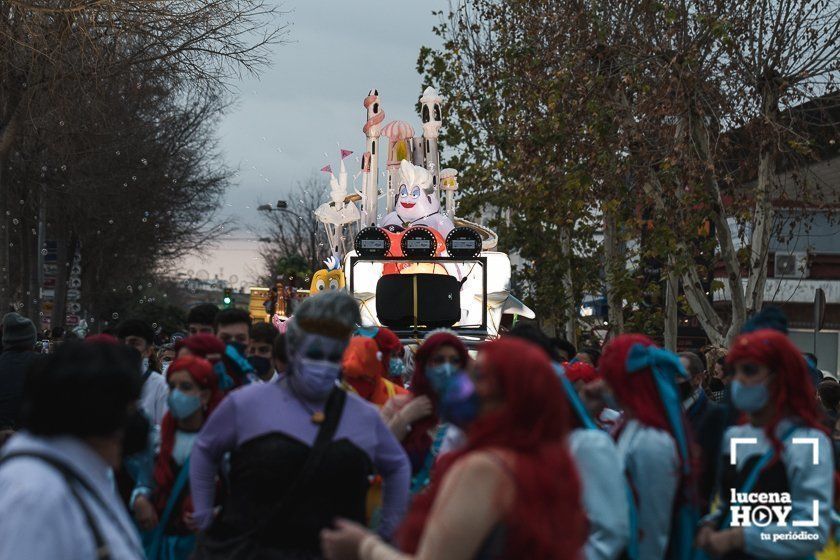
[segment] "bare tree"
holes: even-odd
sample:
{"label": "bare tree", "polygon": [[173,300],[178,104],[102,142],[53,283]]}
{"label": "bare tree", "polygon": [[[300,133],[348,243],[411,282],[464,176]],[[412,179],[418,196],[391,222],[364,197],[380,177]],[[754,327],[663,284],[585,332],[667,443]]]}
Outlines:
{"label": "bare tree", "polygon": [[[244,71],[254,71],[267,62],[268,48],[282,39],[284,29],[278,25],[279,9],[262,0],[191,0],[180,2],[129,0],[118,2],[93,2],[86,0],[11,0],[0,5],[0,183],[0,241],[0,285],[9,286],[10,290],[0,290],[0,307],[5,307],[12,293],[25,293],[21,280],[10,277],[10,232],[12,224],[6,214],[15,208],[18,200],[40,208],[39,192],[8,182],[6,172],[10,157],[25,144],[31,155],[43,151],[32,139],[53,128],[49,123],[65,127],[69,121],[59,115],[72,112],[81,99],[76,94],[93,84],[122,99],[130,89],[139,90],[150,98],[160,97],[205,99],[218,94],[217,90]],[[98,111],[92,99],[87,109]]]}
{"label": "bare tree", "polygon": [[[38,277],[38,271],[31,268],[28,255],[37,255],[41,247],[25,247],[23,240],[33,241],[39,218],[36,209],[49,218],[44,225],[45,236],[59,243],[58,277],[53,322],[63,321],[66,266],[77,244],[81,245],[84,307],[90,314],[107,318],[114,301],[127,298],[136,304],[157,281],[156,273],[163,265],[204,246],[222,232],[214,218],[230,175],[220,161],[213,135],[216,120],[225,106],[224,98],[211,90],[186,97],[148,82],[139,90],[126,77],[116,76],[75,89],[76,108],[64,105],[60,113],[47,106],[44,112],[49,114],[34,131],[19,138],[19,150],[10,155],[6,178],[12,186],[26,193],[25,185],[37,176],[40,186],[39,196],[21,198],[23,204],[11,210],[10,231],[26,249],[12,253],[12,269],[18,282]],[[18,297],[27,312],[33,315],[38,283],[26,298]]]}
{"label": "bare tree", "polygon": [[318,175],[312,175],[292,188],[285,201],[286,207],[281,209],[274,206],[263,214],[263,227],[257,232],[260,237],[269,240],[260,247],[265,270],[263,280],[267,285],[273,285],[277,280],[296,281],[302,286],[311,274],[323,267],[322,261],[332,254],[323,225],[316,218],[314,212],[327,198],[327,188]]}

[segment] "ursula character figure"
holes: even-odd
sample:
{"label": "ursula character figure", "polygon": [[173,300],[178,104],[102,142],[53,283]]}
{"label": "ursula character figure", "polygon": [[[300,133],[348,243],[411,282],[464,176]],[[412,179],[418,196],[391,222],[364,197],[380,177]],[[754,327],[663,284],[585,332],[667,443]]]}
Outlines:
{"label": "ursula character figure", "polygon": [[441,213],[441,207],[435,187],[432,183],[432,175],[425,169],[404,160],[400,163],[397,202],[394,211],[384,217],[381,226],[396,225],[405,228],[421,225],[434,229],[444,237],[455,227],[452,220]]}

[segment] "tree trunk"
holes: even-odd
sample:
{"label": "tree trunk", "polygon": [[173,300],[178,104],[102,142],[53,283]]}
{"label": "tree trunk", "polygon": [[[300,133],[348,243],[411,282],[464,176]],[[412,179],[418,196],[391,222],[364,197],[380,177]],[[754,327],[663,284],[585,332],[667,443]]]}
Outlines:
{"label": "tree trunk", "polygon": [[[759,159],[757,183],[754,191],[755,201],[752,236],[750,246],[749,276],[746,291],[746,313],[753,313],[761,310],[764,299],[764,292],[767,276],[767,265],[774,213],[772,187],[774,171],[773,158],[773,139],[765,133],[762,137]],[[773,90],[768,87],[763,94],[763,116],[766,124],[776,122],[778,111],[778,102]]]}
{"label": "tree trunk", "polygon": [[7,158],[0,156],[0,314],[5,313],[9,308],[12,296],[9,270],[9,248],[10,238],[9,221],[6,214],[8,207],[9,194],[8,189],[4,183],[6,162]]}
{"label": "tree trunk", "polygon": [[604,240],[605,262],[606,292],[608,311],[608,319],[612,332],[618,335],[624,332],[623,298],[618,284],[624,270],[625,264],[619,244],[615,212],[607,211],[604,214]]}
{"label": "tree trunk", "polygon": [[66,314],[66,298],[70,268],[70,264],[72,260],[74,251],[74,243],[62,235],[57,240],[57,273],[51,327],[64,326]]}
{"label": "tree trunk", "polygon": [[713,206],[711,214],[714,221],[715,229],[721,260],[724,264],[727,275],[726,279],[730,292],[731,321],[728,330],[706,295],[693,261],[689,265],[689,270],[693,272],[693,277],[688,280],[684,279],[684,289],[689,304],[698,317],[702,327],[714,345],[727,346],[739,331],[746,318],[746,305],[741,280],[741,267],[731,236],[726,211],[716,177],[709,144],[708,132],[701,118],[696,116],[692,119],[691,130],[693,144],[698,151],[698,155],[705,164],[705,170],[703,174],[703,185]]}
{"label": "tree trunk", "polygon": [[678,312],[679,278],[677,274],[670,269],[666,278],[663,344],[665,348],[672,351],[676,351],[678,334]]}
{"label": "tree trunk", "polygon": [[565,338],[570,342],[575,345],[577,344],[576,330],[576,316],[577,312],[575,302],[571,267],[572,260],[571,237],[567,228],[565,226],[560,228],[560,240],[564,266],[564,270],[562,276],[562,286],[564,298],[564,310],[563,308]]}
{"label": "tree trunk", "polygon": [[5,172],[7,168],[10,154],[15,140],[20,118],[21,91],[17,88],[3,90],[6,95],[6,99],[0,100],[0,105],[5,118],[3,123],[0,127],[0,312],[4,313],[9,310],[13,299],[12,275],[10,245],[12,241],[9,218],[6,213],[11,207],[11,185],[7,184]]}
{"label": "tree trunk", "polygon": [[33,271],[35,270],[34,247],[35,240],[31,234],[31,221],[25,218],[29,217],[25,214],[21,216],[21,227],[19,231],[19,239],[20,269],[21,273],[20,280],[23,306],[20,313],[28,318],[32,319],[34,310],[33,299],[37,297],[37,287],[33,292]]}

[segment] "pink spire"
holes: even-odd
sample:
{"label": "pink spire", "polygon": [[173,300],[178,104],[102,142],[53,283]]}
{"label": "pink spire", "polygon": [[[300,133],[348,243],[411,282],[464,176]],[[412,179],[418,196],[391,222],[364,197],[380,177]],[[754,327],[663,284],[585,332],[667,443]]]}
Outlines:
{"label": "pink spire", "polygon": [[349,150],[343,149],[340,150],[341,154],[341,158],[342,160],[349,156],[350,155],[354,152]]}
{"label": "pink spire", "polygon": [[330,165],[327,165],[322,168],[321,169],[320,171],[332,174],[332,170]]}

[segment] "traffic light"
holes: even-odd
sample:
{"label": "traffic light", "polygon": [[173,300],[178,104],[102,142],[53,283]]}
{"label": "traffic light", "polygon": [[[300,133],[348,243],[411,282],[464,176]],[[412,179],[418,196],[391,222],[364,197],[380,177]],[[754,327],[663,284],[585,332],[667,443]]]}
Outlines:
{"label": "traffic light", "polygon": [[222,301],[223,307],[228,308],[232,306],[233,302],[233,293],[232,288],[224,288]]}

